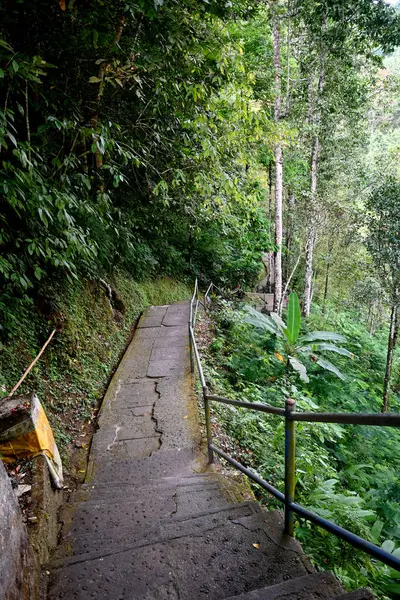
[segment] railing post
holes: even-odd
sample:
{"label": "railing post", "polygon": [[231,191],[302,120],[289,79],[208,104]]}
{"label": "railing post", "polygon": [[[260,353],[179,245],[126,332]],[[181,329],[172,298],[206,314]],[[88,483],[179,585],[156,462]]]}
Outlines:
{"label": "railing post", "polygon": [[213,463],[214,459],[213,455],[213,451],[210,447],[212,443],[212,431],[210,413],[210,403],[208,397],[208,390],[206,386],[203,389],[203,394],[205,413],[205,419],[207,439],[208,453],[208,460],[209,464]]}
{"label": "railing post", "polygon": [[191,320],[189,320],[188,325],[189,344],[190,356],[190,365],[191,373],[194,373],[194,365],[193,350],[193,346],[191,332]]}
{"label": "railing post", "polygon": [[285,521],[284,530],[287,535],[293,536],[294,526],[294,514],[290,507],[294,501],[295,489],[295,422],[289,418],[291,413],[295,408],[296,400],[289,398],[286,400],[285,411]]}

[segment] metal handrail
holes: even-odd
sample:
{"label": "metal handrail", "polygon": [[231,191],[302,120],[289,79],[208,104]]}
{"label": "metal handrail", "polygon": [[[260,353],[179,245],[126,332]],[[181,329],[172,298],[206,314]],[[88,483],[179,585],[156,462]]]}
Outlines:
{"label": "metal handrail", "polygon": [[[298,412],[292,411],[288,416],[288,420],[297,421],[333,423],[341,424],[364,425],[377,426],[400,427],[400,414],[392,413],[375,413],[371,414],[363,413],[328,413]],[[242,407],[251,410],[285,416],[285,410],[262,403],[250,402],[229,399],[224,397],[212,394],[208,394],[208,398],[213,401]]]}
{"label": "metal handrail", "polygon": [[[209,286],[204,297],[204,304],[198,300],[198,285],[196,280],[194,293],[190,303],[189,331],[191,366],[192,374],[194,370],[194,357],[196,362],[203,393],[209,462],[213,462],[214,453],[218,455],[255,482],[284,504],[285,524],[285,533],[292,536],[294,531],[294,514],[304,518],[329,532],[396,570],[400,571],[400,559],[381,548],[309,510],[294,501],[295,495],[295,446],[296,442],[295,429],[296,421],[335,423],[358,425],[400,427],[400,414],[315,413],[295,411],[295,400],[288,398],[285,405],[285,410],[262,403],[254,403],[230,399],[209,393],[206,383],[194,332],[198,307],[200,303],[205,307],[207,306],[207,295],[214,289],[213,283]],[[210,414],[210,402],[217,402],[242,407],[247,409],[276,415],[285,419],[285,493],[281,492],[250,469],[246,467],[224,452],[213,444]],[[194,302],[196,307],[193,313]]]}

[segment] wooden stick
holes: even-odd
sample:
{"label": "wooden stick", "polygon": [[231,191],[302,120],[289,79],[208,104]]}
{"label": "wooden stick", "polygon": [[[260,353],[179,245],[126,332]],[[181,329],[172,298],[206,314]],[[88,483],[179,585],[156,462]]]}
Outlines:
{"label": "wooden stick", "polygon": [[57,330],[57,328],[55,328],[50,335],[48,339],[36,357],[29,366],[24,373],[18,382],[13,388],[10,393],[8,397],[11,397],[19,387],[22,383],[28,374],[39,359],[43,353],[47,346],[49,344]]}

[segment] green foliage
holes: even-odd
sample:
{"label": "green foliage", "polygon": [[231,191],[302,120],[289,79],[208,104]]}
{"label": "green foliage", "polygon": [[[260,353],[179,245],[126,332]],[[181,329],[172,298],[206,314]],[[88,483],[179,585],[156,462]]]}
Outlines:
{"label": "green foliage", "polygon": [[367,245],[375,263],[383,286],[395,305],[399,302],[400,268],[400,183],[393,178],[389,178],[371,192],[366,205],[369,212],[368,219],[368,232]]}
{"label": "green foliage", "polygon": [[[346,366],[346,379],[342,380],[312,364],[309,371],[310,380],[306,387],[290,385],[285,378],[285,367],[276,355],[279,339],[274,332],[256,328],[242,319],[234,306],[227,304],[215,317],[215,338],[206,352],[205,371],[207,383],[214,393],[251,402],[263,402],[281,407],[287,394],[296,399],[298,410],[338,412],[377,412],[380,408],[381,383],[385,366],[385,331],[379,331],[372,337],[356,313],[338,312],[328,321],[315,311],[306,330],[298,335],[307,344],[318,343],[321,324],[337,331],[333,336],[334,341],[348,340],[346,355],[337,354],[337,362]],[[298,422],[296,426],[297,436],[296,465],[296,499],[305,506],[361,536],[398,554],[400,546],[400,530],[398,525],[400,517],[399,488],[400,458],[400,434],[396,429],[326,424],[310,424]],[[243,463],[256,469],[259,474],[279,488],[283,490],[284,467],[284,434],[283,419],[214,403],[212,416],[236,442],[232,454]],[[332,570],[351,590],[363,584],[372,587],[379,597],[393,596],[398,586],[398,574],[357,551],[334,536],[300,520],[295,533],[319,568]],[[255,492],[270,506],[280,506],[268,496],[255,488]],[[400,398],[397,391],[393,410],[400,408]],[[347,352],[355,353],[356,358],[349,362]],[[276,321],[267,320],[269,326],[276,327]],[[330,346],[330,341],[320,345]]]}
{"label": "green foliage", "polygon": [[346,342],[346,338],[341,335],[327,331],[314,331],[299,337],[301,325],[300,306],[298,295],[294,291],[289,297],[287,319],[287,325],[275,312],[268,315],[261,314],[251,307],[247,307],[247,313],[245,317],[245,321],[260,329],[264,330],[276,336],[283,342],[282,348],[283,356],[277,351],[276,356],[286,364],[286,373],[288,377],[290,368],[297,373],[301,381],[308,383],[307,367],[299,358],[307,358],[322,368],[331,372],[341,379],[345,377],[336,366],[329,361],[320,357],[317,353],[327,351],[353,358],[353,354],[344,348],[328,342]]}
{"label": "green foliage", "polygon": [[84,283],[76,282],[66,287],[63,281],[53,282],[47,293],[37,297],[36,303],[28,302],[20,313],[20,321],[16,333],[9,338],[6,344],[0,344],[0,397],[6,396],[35,356],[48,336],[52,326],[51,321],[55,316],[63,328],[55,337],[18,391],[22,393],[29,393],[35,390],[44,405],[62,450],[72,439],[76,439],[85,423],[93,421],[110,375],[116,367],[130,335],[132,326],[146,306],[162,304],[185,299],[190,295],[190,291],[184,284],[165,278],[139,284],[124,273],[115,273],[110,282],[118,293],[124,306],[124,313],[120,314],[118,322],[113,319],[103,285],[93,282]]}
{"label": "green foliage", "polygon": [[240,43],[232,43],[228,23],[248,12],[247,3],[235,3],[223,8],[213,2],[154,2],[150,0],[110,5],[98,0],[87,6],[72,2],[43,5],[24,1],[0,8],[0,201],[0,316],[4,336],[11,332],[26,303],[55,278],[74,280],[108,276],[116,266],[141,279],[161,274],[184,277],[202,274],[230,285],[252,285],[258,274],[258,254],[271,247],[268,222],[260,205],[266,191],[249,169],[254,140],[262,134],[267,140],[267,119],[254,108],[254,94]]}

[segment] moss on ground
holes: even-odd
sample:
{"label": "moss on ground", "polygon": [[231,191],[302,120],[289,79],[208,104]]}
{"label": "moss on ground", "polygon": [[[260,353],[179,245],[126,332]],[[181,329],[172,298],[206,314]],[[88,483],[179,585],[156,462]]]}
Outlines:
{"label": "moss on ground", "polygon": [[108,283],[115,289],[124,305],[124,310],[113,314],[109,305],[105,289],[98,281],[77,282],[73,284],[53,284],[47,291],[42,289],[34,305],[27,306],[22,314],[15,334],[0,346],[0,398],[6,396],[24,371],[37,354],[56,323],[62,323],[62,331],[57,333],[41,358],[19,389],[18,393],[36,392],[45,408],[62,454],[66,457],[66,448],[72,443],[76,446],[90,442],[90,428],[93,423],[108,381],[114,371],[129,340],[134,326],[142,311],[149,305],[165,304],[190,298],[190,291],[186,285],[167,278],[141,282],[135,281],[126,274],[116,273]]}

